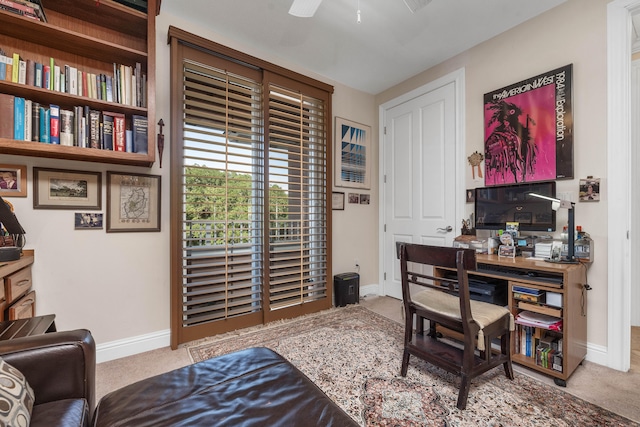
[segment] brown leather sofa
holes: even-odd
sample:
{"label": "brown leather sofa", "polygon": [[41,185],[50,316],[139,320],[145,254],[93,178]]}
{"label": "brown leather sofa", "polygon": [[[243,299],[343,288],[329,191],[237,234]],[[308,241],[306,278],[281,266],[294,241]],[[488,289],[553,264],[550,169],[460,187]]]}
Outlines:
{"label": "brown leather sofa", "polygon": [[35,393],[35,400],[30,427],[80,426],[87,427],[91,422],[91,413],[95,403],[95,343],[89,331],[85,330],[76,330],[50,333],[9,340],[0,341],[0,354],[4,360],[23,373]]}
{"label": "brown leather sofa", "polygon": [[0,355],[23,373],[34,390],[36,399],[30,426],[84,426],[104,427],[115,426],[156,427],[199,426],[358,426],[356,422],[328,397],[298,369],[281,356],[267,348],[252,348],[221,356],[158,375],[121,388],[103,397],[93,412],[95,397],[95,344],[88,330],[66,331],[0,342]]}

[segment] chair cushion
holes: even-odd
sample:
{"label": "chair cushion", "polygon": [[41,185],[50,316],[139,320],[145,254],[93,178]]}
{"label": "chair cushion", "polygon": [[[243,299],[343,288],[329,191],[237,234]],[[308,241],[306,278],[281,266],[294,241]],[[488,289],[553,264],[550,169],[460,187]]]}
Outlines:
{"label": "chair cushion", "polygon": [[64,427],[87,427],[90,421],[89,414],[89,406],[85,399],[80,398],[76,399],[64,399],[35,405],[33,409],[31,423],[29,427],[53,427],[57,426]]}
{"label": "chair cushion", "polygon": [[[461,320],[459,297],[452,295],[433,289],[428,288],[414,294],[411,298],[414,303],[430,311],[459,320]],[[484,351],[484,336],[483,329],[487,326],[501,318],[506,314],[509,314],[510,320],[509,328],[512,332],[515,328],[514,317],[507,308],[493,304],[474,300],[470,300],[471,316],[480,329],[478,336],[478,342],[477,346],[479,350]]]}
{"label": "chair cushion", "polygon": [[17,369],[0,358],[0,425],[4,425],[18,427],[25,427],[29,426],[35,398],[34,393],[23,374]]}

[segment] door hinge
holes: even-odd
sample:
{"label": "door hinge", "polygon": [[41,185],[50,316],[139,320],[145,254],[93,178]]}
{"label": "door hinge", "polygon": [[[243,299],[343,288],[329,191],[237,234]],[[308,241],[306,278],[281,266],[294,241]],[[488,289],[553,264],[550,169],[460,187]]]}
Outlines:
{"label": "door hinge", "polygon": [[388,134],[387,133],[387,130],[385,125],[384,127],[384,135]]}
{"label": "door hinge", "polygon": [[383,275],[384,280],[386,281],[386,275],[387,277],[386,273],[386,271]]}
{"label": "door hinge", "polygon": [[386,230],[387,228],[386,224],[384,224],[383,231],[384,232],[388,231]]}
{"label": "door hinge", "polygon": [[383,183],[385,183],[386,185],[387,180],[386,173],[383,177]]}

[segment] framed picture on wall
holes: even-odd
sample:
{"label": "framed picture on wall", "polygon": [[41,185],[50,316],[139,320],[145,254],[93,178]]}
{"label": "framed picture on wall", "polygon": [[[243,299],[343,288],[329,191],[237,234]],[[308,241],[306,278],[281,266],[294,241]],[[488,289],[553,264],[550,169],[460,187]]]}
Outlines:
{"label": "framed picture on wall", "polygon": [[34,192],[33,205],[34,209],[100,210],[102,206],[102,172],[96,172],[41,168],[33,167],[33,188]]}
{"label": "framed picture on wall", "polygon": [[0,197],[27,197],[27,177],[26,166],[22,165],[0,164]]}
{"label": "framed picture on wall", "polygon": [[343,192],[332,192],[332,210],[344,210],[345,208],[345,193]]}
{"label": "framed picture on wall", "polygon": [[124,173],[107,171],[107,219],[106,232],[149,232],[160,231],[161,176],[132,173]]}
{"label": "framed picture on wall", "polygon": [[573,125],[572,102],[572,63],[547,72],[484,94],[485,186],[573,178]]}
{"label": "framed picture on wall", "polygon": [[335,186],[344,187],[366,189],[370,189],[372,155],[371,144],[371,127],[342,118],[336,116],[335,123],[335,152],[334,150],[335,163],[334,167],[335,171]]}

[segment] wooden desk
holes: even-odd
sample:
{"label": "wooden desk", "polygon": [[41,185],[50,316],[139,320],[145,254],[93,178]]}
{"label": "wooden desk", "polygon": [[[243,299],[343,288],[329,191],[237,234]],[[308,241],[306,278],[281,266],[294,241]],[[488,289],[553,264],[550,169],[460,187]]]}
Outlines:
{"label": "wooden desk", "polygon": [[55,315],[53,314],[22,319],[4,321],[0,322],[0,341],[42,334],[56,331],[55,320]]}
{"label": "wooden desk", "polygon": [[[516,340],[515,331],[512,335],[512,361],[553,377],[557,385],[566,385],[566,381],[587,355],[587,307],[585,282],[587,265],[578,264],[561,264],[520,257],[510,258],[503,258],[493,255],[478,254],[477,259],[478,269],[468,275],[479,280],[491,280],[499,285],[508,286],[508,306],[515,318],[523,310],[536,312],[536,308],[531,309],[530,305],[525,309],[518,298],[514,297],[513,286],[525,287],[561,295],[562,304],[556,311],[557,317],[562,320],[562,331],[557,334],[561,341],[563,360],[560,370],[544,367],[536,363],[534,350],[534,357],[528,357],[515,347]],[[452,272],[440,268],[436,274],[441,277]],[[539,313],[548,314],[541,304]]]}

